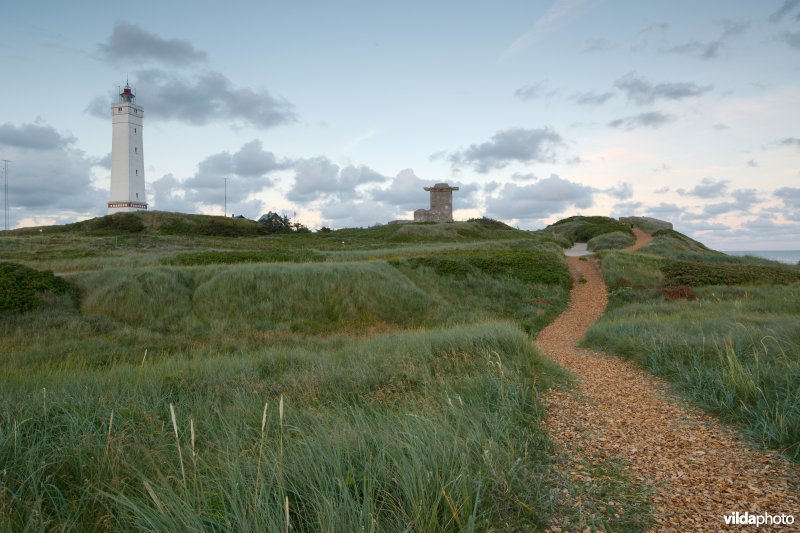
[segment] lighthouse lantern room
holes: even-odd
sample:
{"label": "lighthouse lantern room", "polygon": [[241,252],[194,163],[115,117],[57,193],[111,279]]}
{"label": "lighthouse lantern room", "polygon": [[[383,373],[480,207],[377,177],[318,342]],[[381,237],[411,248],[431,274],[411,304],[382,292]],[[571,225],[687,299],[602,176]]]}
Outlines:
{"label": "lighthouse lantern room", "polygon": [[119,94],[119,100],[112,105],[112,153],[110,198],[108,204],[108,214],[129,211],[147,209],[145,190],[143,155],[143,108],[135,104],[135,93],[127,82]]}

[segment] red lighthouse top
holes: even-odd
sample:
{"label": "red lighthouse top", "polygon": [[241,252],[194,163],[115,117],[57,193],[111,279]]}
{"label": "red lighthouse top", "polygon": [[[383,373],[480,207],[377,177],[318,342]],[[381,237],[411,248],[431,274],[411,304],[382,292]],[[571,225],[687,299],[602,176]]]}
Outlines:
{"label": "red lighthouse top", "polygon": [[126,81],[126,85],[120,93],[120,97],[121,101],[128,102],[133,102],[135,95],[130,85]]}

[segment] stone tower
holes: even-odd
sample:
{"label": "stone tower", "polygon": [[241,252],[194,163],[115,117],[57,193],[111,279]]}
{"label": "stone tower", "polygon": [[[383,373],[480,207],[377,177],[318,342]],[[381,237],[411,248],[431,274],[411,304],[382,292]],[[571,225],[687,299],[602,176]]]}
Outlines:
{"label": "stone tower", "polygon": [[438,183],[432,187],[424,187],[424,190],[430,192],[430,209],[419,209],[414,212],[414,222],[430,221],[439,222],[453,222],[452,209],[452,192],[460,189],[457,187],[451,187],[446,183]]}
{"label": "stone tower", "polygon": [[112,154],[110,196],[108,207],[109,215],[113,213],[147,209],[145,190],[143,155],[143,108],[135,104],[135,94],[127,82],[120,93],[118,102],[112,105]]}

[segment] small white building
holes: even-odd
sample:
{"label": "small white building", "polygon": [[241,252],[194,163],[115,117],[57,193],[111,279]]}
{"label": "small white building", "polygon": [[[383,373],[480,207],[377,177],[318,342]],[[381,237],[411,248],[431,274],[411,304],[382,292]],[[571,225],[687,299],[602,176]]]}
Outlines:
{"label": "small white building", "polygon": [[112,154],[110,196],[108,207],[109,215],[113,213],[147,209],[144,174],[143,155],[143,108],[135,104],[135,94],[127,82],[119,95],[119,101],[112,105]]}

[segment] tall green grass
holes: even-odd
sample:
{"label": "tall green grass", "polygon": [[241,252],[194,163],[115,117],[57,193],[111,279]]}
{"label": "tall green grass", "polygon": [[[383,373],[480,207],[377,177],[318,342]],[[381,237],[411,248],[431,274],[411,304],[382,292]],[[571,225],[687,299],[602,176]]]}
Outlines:
{"label": "tall green grass", "polygon": [[5,371],[6,386],[0,396],[0,462],[4,466],[0,499],[0,528],[8,530],[39,529],[284,530],[287,504],[291,529],[384,530],[473,530],[543,527],[552,509],[547,486],[547,442],[539,424],[538,390],[556,374],[534,353],[527,336],[510,324],[495,323],[480,326],[393,334],[335,348],[262,349],[234,356],[197,355],[194,359],[121,364],[105,369],[53,369],[32,374]]}

